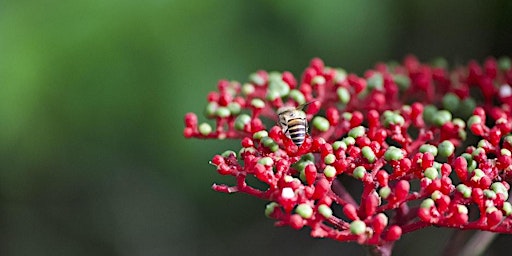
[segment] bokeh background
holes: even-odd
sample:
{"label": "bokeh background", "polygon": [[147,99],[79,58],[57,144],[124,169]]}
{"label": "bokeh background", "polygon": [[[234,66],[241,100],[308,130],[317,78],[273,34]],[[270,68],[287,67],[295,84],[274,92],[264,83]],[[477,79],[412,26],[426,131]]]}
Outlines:
{"label": "bokeh background", "polygon": [[[299,75],[312,57],[322,57],[327,65],[341,67],[360,74],[379,60],[399,60],[409,53],[415,53],[424,62],[443,55],[451,64],[463,64],[473,58],[481,61],[487,56],[512,55],[512,1],[368,1],[244,1],[86,0],[70,1],[44,0],[2,0],[0,4],[0,255],[361,255],[365,252],[356,244],[343,244],[328,240],[310,238],[307,230],[297,232],[287,228],[276,228],[263,214],[265,203],[245,195],[228,195],[212,192],[211,183],[233,181],[218,175],[208,161],[215,154],[238,146],[236,141],[185,140],[182,136],[184,114],[189,111],[201,113],[205,105],[207,92],[214,89],[218,79],[245,81],[250,73],[259,69],[289,71]],[[404,236],[396,245],[395,255],[439,255],[451,234],[450,230],[430,228]],[[493,244],[487,255],[499,255],[511,250],[509,236],[502,235]]]}

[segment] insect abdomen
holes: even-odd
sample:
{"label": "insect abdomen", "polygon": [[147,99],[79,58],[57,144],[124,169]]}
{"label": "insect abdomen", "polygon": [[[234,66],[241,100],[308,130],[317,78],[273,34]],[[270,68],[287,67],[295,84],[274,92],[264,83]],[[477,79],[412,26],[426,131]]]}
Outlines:
{"label": "insect abdomen", "polygon": [[299,146],[302,145],[305,139],[306,131],[307,133],[306,128],[307,127],[305,119],[297,118],[293,119],[288,120],[288,134],[290,138],[291,138],[295,145]]}

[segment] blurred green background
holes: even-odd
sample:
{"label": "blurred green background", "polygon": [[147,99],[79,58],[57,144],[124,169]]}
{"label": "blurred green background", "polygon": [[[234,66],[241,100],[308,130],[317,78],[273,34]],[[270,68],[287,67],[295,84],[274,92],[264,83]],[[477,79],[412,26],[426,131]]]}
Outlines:
{"label": "blurred green background", "polygon": [[[182,137],[184,113],[191,112],[201,113],[205,105],[207,92],[216,88],[217,80],[224,78],[245,81],[250,73],[259,69],[289,71],[299,76],[312,57],[322,57],[327,65],[341,67],[360,74],[377,61],[403,58],[409,52],[425,61],[443,55],[450,63],[461,64],[472,58],[482,60],[489,55],[499,56],[512,54],[512,3],[508,1],[271,1],[175,1],[153,0],[28,1],[2,0],[0,7],[0,255],[361,255],[364,251],[357,245],[310,238],[307,230],[299,232],[286,228],[276,228],[263,214],[265,203],[245,195],[227,195],[213,192],[210,188],[213,182],[233,182],[218,175],[208,162],[214,154],[237,147],[237,142],[186,140]],[[439,255],[450,234],[450,230],[430,228],[405,236],[396,246],[396,255]],[[492,256],[511,249],[508,236],[500,236],[491,249]]]}

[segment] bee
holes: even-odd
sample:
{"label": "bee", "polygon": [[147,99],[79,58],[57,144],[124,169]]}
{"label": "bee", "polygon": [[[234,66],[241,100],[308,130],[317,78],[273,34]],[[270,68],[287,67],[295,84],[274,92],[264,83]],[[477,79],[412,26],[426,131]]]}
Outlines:
{"label": "bee", "polygon": [[279,119],[279,124],[283,132],[286,136],[292,140],[295,145],[300,146],[302,145],[305,139],[306,135],[308,131],[308,122],[306,117],[306,113],[302,109],[306,106],[312,102],[303,104],[295,108],[290,106],[286,107],[282,107],[277,110],[277,114]]}

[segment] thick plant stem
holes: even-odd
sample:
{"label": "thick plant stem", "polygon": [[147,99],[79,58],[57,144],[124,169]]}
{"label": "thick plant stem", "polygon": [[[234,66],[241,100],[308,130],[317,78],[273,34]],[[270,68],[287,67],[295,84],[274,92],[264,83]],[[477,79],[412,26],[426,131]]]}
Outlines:
{"label": "thick plant stem", "polygon": [[482,255],[489,246],[494,240],[497,236],[499,234],[495,233],[486,231],[477,231],[468,241],[466,244],[462,249],[459,255],[477,256]]}
{"label": "thick plant stem", "polygon": [[366,249],[366,255],[371,256],[391,256],[394,244],[393,242],[389,242],[382,245],[377,245],[367,246]]}

